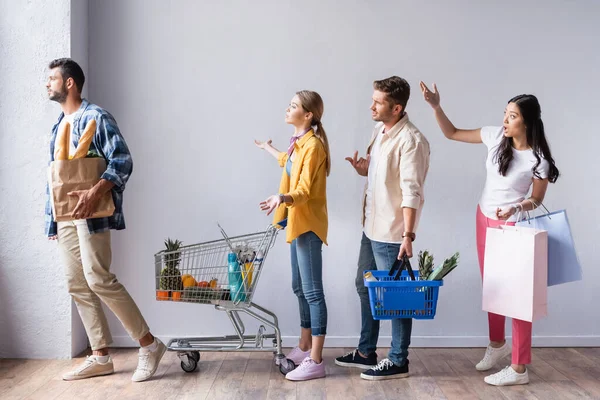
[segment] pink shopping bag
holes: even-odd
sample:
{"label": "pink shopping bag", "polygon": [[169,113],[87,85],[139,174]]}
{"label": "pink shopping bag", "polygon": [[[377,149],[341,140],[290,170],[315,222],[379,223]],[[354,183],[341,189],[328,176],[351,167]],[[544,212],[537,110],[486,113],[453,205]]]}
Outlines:
{"label": "pink shopping bag", "polygon": [[547,315],[548,235],[547,231],[528,227],[503,225],[496,228],[487,228],[487,235],[484,259],[485,264],[483,282],[483,310],[505,316],[531,322]]}

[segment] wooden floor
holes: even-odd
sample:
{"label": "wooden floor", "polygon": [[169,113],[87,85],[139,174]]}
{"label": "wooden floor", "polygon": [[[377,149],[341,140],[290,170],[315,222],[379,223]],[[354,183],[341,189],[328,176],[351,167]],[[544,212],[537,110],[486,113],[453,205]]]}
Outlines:
{"label": "wooden floor", "polygon": [[[130,379],[137,363],[137,349],[116,349],[112,354],[115,365],[115,374],[81,381],[67,382],[61,380],[62,373],[80,363],[83,358],[68,360],[0,360],[0,399],[158,399],[162,400],[181,399],[366,399],[531,399],[549,400],[580,399],[600,399],[600,348],[538,348],[533,350],[533,362],[529,369],[530,385],[498,388],[484,384],[483,377],[487,374],[477,372],[474,367],[483,354],[484,349],[410,349],[410,378],[378,382],[370,382],[360,379],[358,370],[338,367],[334,363],[334,358],[351,349],[326,349],[327,378],[297,383],[286,381],[275,366],[270,353],[202,353],[198,369],[192,373],[184,373],[174,353],[167,352],[154,378],[145,383],[132,383]],[[380,349],[380,354],[385,355],[387,349]]]}

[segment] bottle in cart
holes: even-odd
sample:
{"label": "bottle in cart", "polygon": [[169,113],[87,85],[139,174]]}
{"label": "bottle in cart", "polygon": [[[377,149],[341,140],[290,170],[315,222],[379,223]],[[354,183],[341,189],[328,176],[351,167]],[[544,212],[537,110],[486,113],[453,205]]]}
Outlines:
{"label": "bottle in cart", "polygon": [[245,267],[246,280],[249,288],[251,287],[253,276],[255,270],[260,270],[260,268],[264,258],[262,251],[258,251],[253,253],[252,259],[247,260],[247,264],[246,262]]}
{"label": "bottle in cart", "polygon": [[248,258],[247,260],[246,258],[242,271],[242,278],[244,282],[246,289],[247,293],[250,289],[252,284],[253,270],[253,265],[252,261]]}
{"label": "bottle in cart", "polygon": [[228,256],[228,275],[230,294],[231,300],[237,302],[241,301],[245,301],[244,285],[243,282],[240,264],[239,264],[237,255],[234,253],[230,253]]}
{"label": "bottle in cart", "polygon": [[260,249],[256,254],[254,261],[255,267],[255,268],[259,268],[262,263],[264,259],[264,256],[262,251]]}

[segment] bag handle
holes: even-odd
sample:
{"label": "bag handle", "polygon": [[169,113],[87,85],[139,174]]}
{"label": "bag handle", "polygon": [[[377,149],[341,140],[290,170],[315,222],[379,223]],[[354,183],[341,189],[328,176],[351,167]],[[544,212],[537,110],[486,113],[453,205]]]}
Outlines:
{"label": "bag handle", "polygon": [[[530,198],[526,200],[529,201],[534,206],[534,210],[533,211],[541,206],[545,211],[547,213],[543,214],[539,215],[543,217],[545,214],[550,220],[551,218],[549,214],[551,213],[541,201],[539,204],[534,200]],[[527,220],[529,224],[531,222],[529,221],[531,218],[529,211],[526,211],[527,215]]]}
{"label": "bag handle", "polygon": [[[518,208],[516,222],[519,222],[523,220],[527,221],[528,224],[531,224],[531,216],[529,211],[524,211],[522,206]],[[534,206],[534,210],[541,206],[546,212],[545,214],[541,214],[540,217],[547,216],[551,220],[550,212],[543,203],[540,202],[539,204],[534,200],[530,198],[525,200],[528,201]],[[505,227],[508,223],[508,219],[507,219],[504,224]],[[537,221],[535,221],[535,229],[537,229]],[[525,213],[527,216],[526,218],[522,218]]]}
{"label": "bag handle", "polygon": [[392,276],[396,273],[393,280],[400,280],[401,272],[402,274],[403,269],[406,269],[412,281],[415,281],[415,277],[408,257],[405,253],[401,259],[396,259],[389,272],[387,276]]}

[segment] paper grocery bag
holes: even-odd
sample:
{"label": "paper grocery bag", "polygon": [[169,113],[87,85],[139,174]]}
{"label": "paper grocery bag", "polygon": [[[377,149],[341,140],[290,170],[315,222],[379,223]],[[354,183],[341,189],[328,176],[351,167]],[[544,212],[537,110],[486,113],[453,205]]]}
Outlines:
{"label": "paper grocery bag", "polygon": [[[96,157],[92,158],[84,158],[68,160],[59,160],[51,162],[49,169],[48,168],[50,191],[50,198],[55,222],[66,221],[71,221],[75,219],[71,215],[77,204],[79,198],[76,196],[68,196],[67,193],[78,190],[89,190],[99,182],[100,178],[106,169],[106,162],[104,158]],[[111,191],[108,191],[100,200],[96,210],[90,218],[95,218],[108,217],[114,214],[115,208]]]}
{"label": "paper grocery bag", "polygon": [[547,315],[548,235],[547,231],[525,227],[504,225],[496,228],[487,227],[484,261],[483,286],[483,310],[493,313],[525,321],[532,322]]}

